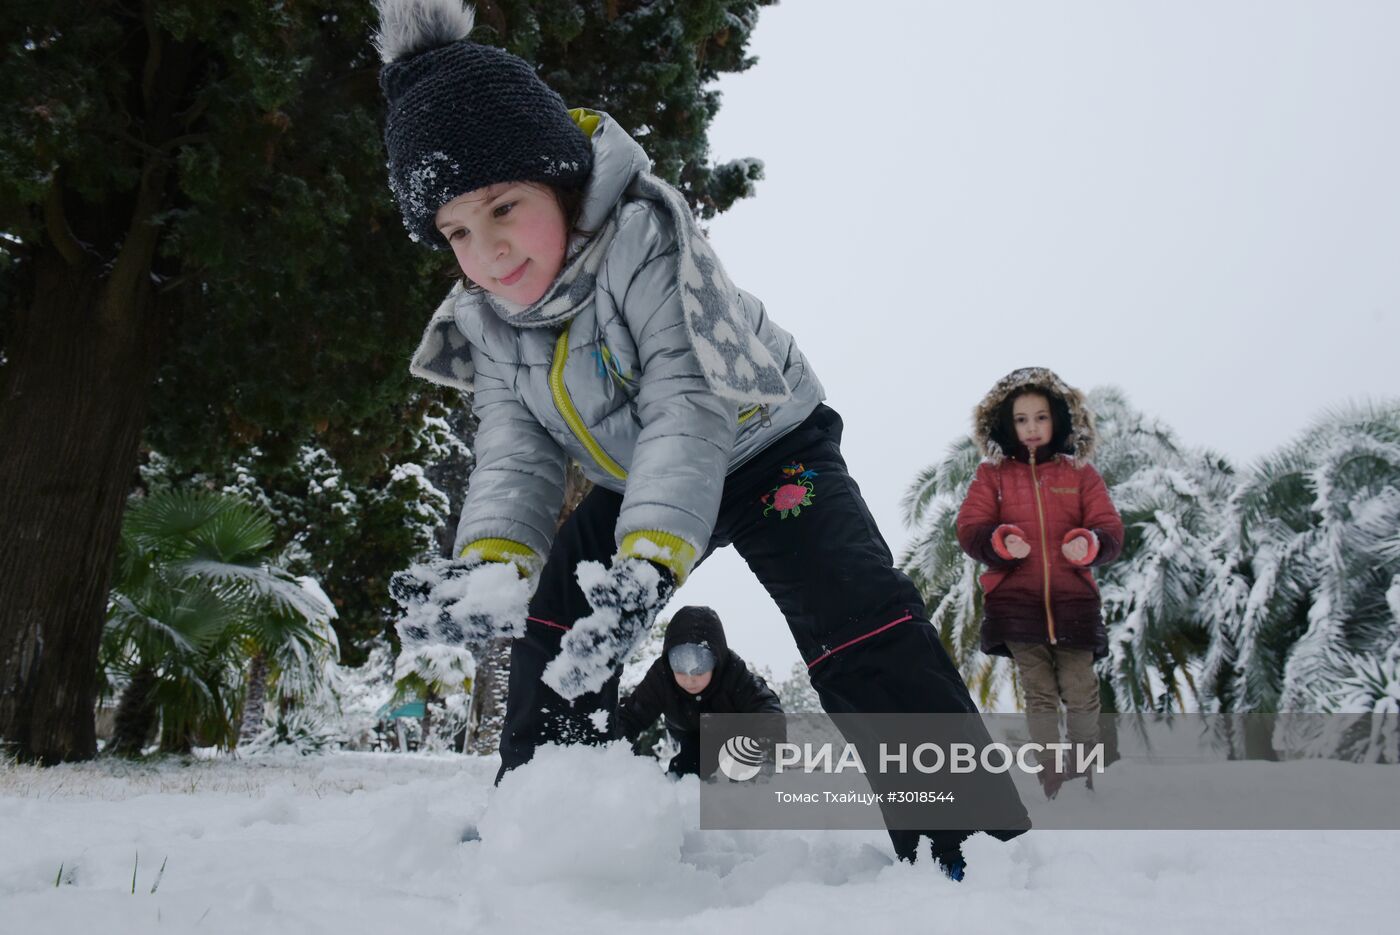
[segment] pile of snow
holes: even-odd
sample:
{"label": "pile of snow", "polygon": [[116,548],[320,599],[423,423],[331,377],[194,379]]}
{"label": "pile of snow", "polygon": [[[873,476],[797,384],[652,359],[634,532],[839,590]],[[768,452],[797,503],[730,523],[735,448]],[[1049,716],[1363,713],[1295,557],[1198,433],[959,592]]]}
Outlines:
{"label": "pile of snow", "polygon": [[[700,831],[698,781],[668,781],[651,762],[615,747],[549,749],[494,788],[498,759],[448,755],[335,754],[133,764],[108,761],[50,768],[0,766],[0,929],[9,932],[381,933],[415,931],[641,933],[938,931],[956,933],[1131,931],[1136,934],[1250,928],[1259,932],[1380,931],[1396,909],[1390,878],[1400,850],[1400,834],[1385,832],[1031,832],[1006,845],[981,835],[968,841],[969,877],[962,885],[946,881],[929,860],[914,866],[893,863],[887,837],[881,832],[768,832]],[[1101,794],[1112,794],[1112,769],[1100,781]]]}

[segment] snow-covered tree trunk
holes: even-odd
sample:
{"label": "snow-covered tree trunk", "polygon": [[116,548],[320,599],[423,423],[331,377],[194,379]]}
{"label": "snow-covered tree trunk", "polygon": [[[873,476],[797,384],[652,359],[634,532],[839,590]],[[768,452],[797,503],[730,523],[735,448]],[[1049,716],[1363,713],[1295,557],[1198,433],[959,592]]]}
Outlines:
{"label": "snow-covered tree trunk", "polygon": [[507,691],[511,640],[494,640],[483,653],[484,658],[478,660],[477,671],[473,684],[470,717],[465,747],[467,754],[490,755],[498,750],[504,715],[504,707]]}
{"label": "snow-covered tree trunk", "polygon": [[255,653],[250,662],[245,699],[242,713],[241,724],[237,743],[241,745],[253,741],[263,731],[266,694],[266,686],[269,670],[268,658],[266,653],[260,650]]}
{"label": "snow-covered tree trunk", "polygon": [[438,723],[434,716],[433,705],[441,701],[440,696],[430,687],[424,694],[423,700],[424,708],[424,714],[420,721],[420,749],[427,749]]}

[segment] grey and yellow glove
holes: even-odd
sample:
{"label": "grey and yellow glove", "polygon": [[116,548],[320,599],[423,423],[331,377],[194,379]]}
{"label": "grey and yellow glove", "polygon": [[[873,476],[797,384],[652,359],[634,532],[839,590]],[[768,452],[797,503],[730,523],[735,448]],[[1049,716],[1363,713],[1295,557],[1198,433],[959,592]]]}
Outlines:
{"label": "grey and yellow glove", "polygon": [[500,547],[504,540],[481,540],[466,547],[461,557],[415,564],[391,576],[390,594],[405,612],[396,627],[405,648],[435,644],[476,647],[492,640],[523,635],[530,593],[533,552],[512,542]]}
{"label": "grey and yellow glove", "polygon": [[659,610],[666,604],[675,588],[675,577],[668,567],[642,558],[617,557],[609,569],[596,562],[580,562],[575,575],[594,613],[578,620],[563,638],[560,652],[545,670],[543,681],[566,699],[574,699],[584,694],[599,691],[612,675],[620,670],[626,659],[649,630]]}

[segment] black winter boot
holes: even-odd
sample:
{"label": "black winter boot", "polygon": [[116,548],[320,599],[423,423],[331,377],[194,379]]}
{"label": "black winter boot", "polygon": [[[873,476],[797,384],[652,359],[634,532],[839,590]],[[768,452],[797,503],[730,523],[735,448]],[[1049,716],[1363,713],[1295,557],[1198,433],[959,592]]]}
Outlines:
{"label": "black winter boot", "polygon": [[964,878],[966,870],[966,860],[959,845],[950,850],[936,855],[939,866],[945,876],[954,882],[961,882]]}

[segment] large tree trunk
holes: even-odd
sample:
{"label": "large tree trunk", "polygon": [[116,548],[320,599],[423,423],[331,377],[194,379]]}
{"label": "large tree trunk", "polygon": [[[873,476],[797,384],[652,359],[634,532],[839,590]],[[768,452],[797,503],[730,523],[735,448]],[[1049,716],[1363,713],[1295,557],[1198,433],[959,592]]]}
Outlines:
{"label": "large tree trunk", "polygon": [[56,239],[36,251],[34,299],[7,345],[8,364],[0,371],[0,626],[0,739],[17,757],[46,764],[92,757],[95,753],[96,663],[108,596],[110,571],[125,501],[132,484],[159,348],[150,268],[158,234],[152,222],[165,171],[153,169],[143,177],[130,228],[115,261],[107,269]]}
{"label": "large tree trunk", "polygon": [[[96,665],[121,517],[133,479],[164,327],[153,282],[153,267],[176,149],[170,142],[189,130],[174,114],[183,107],[195,48],[162,37],[153,0],[146,0],[121,45],[127,68],[140,68],[141,81],[125,99],[124,128],[146,154],[139,176],[128,191],[108,189],[89,200],[64,184],[63,166],[54,167],[44,211],[44,238],[32,244],[33,298],[7,339],[7,364],[0,372],[0,743],[20,758],[50,764],[95,755]],[[42,157],[35,170],[51,171],[51,159]]]}
{"label": "large tree trunk", "polygon": [[[510,640],[499,640],[492,643],[482,659],[478,660],[474,679],[466,742],[466,751],[474,754],[487,755],[497,752],[504,719],[504,709],[507,692],[510,654]],[[594,485],[585,478],[577,464],[570,462],[566,476],[565,496],[562,508],[556,522],[556,531],[572,513]]]}

